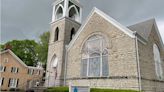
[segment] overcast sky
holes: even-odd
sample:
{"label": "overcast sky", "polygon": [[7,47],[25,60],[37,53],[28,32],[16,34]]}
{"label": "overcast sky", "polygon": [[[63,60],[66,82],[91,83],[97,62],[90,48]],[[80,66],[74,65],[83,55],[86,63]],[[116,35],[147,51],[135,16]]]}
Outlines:
{"label": "overcast sky", "polygon": [[[37,40],[38,39],[40,34],[41,34],[45,31],[49,31],[50,27],[51,18],[52,12],[52,3],[56,0],[1,0],[1,43],[4,43],[11,40],[17,39],[33,39]],[[142,21],[152,18],[155,18],[162,37],[164,42],[164,9],[163,11],[164,4],[164,0],[80,0],[80,2],[83,6],[83,20],[85,20],[86,16],[89,14],[93,7],[96,7],[108,14],[108,15],[112,17],[125,26],[133,24]]]}

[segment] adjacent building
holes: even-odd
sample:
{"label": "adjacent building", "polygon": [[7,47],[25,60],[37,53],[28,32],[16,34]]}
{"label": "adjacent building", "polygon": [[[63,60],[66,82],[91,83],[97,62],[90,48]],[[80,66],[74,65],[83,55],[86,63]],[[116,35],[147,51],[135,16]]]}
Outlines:
{"label": "adjacent building", "polygon": [[126,27],[121,24],[100,10],[96,8],[93,9],[85,21],[81,24],[82,11],[82,7],[78,0],[56,0],[53,5],[53,13],[51,25],[50,37],[48,53],[47,69],[46,74],[46,81],[45,86],[49,87],[58,86],[71,86],[69,85],[78,86],[88,86],[92,88],[123,89],[130,89],[142,91],[147,92],[164,92],[164,46],[156,24],[155,19],[152,19]]}
{"label": "adjacent building", "polygon": [[35,86],[36,82],[40,82],[42,79],[43,72],[43,68],[34,67],[28,66],[18,57],[10,50],[5,50],[0,53],[1,57],[0,62],[0,89],[3,90],[8,90],[12,88],[19,89],[24,89],[24,90],[32,87]]}

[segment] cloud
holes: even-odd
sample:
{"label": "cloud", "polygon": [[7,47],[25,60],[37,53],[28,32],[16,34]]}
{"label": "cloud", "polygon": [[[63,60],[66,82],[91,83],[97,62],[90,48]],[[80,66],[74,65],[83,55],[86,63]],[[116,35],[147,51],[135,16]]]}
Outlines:
{"label": "cloud", "polygon": [[164,21],[158,21],[157,23],[161,36],[163,40],[163,44],[164,42]]}
{"label": "cloud", "polygon": [[[1,29],[2,29],[1,36],[2,43],[15,39],[33,39],[37,40],[39,35],[45,31],[48,31],[50,28],[50,24],[52,12],[52,3],[56,0],[1,0],[2,9],[1,10],[2,14],[1,15],[1,24],[2,22]],[[112,17],[125,26],[133,24],[139,21],[140,21],[154,17],[156,18],[162,37],[164,37],[163,33],[163,29],[164,13],[162,8],[164,5],[164,0],[80,0],[80,1],[83,6],[83,21],[88,15],[94,6],[95,7],[96,7],[108,14],[108,15]]]}
{"label": "cloud", "polygon": [[19,39],[33,39],[37,40],[38,39],[40,34],[41,34],[45,31],[49,31],[50,26],[49,24],[51,20],[52,10],[52,3],[55,1],[53,0],[2,0],[2,6],[1,12],[2,10],[1,19],[2,17],[1,24],[2,22],[1,28],[2,30],[1,35],[1,43],[4,43],[10,40]]}

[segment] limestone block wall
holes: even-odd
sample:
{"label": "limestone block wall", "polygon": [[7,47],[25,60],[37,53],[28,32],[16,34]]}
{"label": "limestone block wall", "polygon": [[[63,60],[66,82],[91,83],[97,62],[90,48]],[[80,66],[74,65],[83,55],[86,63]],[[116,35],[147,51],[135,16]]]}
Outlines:
{"label": "limestone block wall", "polygon": [[[107,21],[96,13],[94,13],[87,24],[82,31],[79,36],[76,40],[72,47],[70,48],[68,52],[67,71],[67,77],[66,75],[67,81],[67,85],[72,85],[87,86],[99,88],[99,87],[104,88],[128,89],[132,89],[139,90],[138,77],[137,69],[136,54],[135,43],[135,39],[130,37],[123,32],[112,24]],[[107,45],[108,43],[108,47],[109,57],[108,55],[109,61],[109,77],[103,78],[81,78],[80,74],[81,68],[81,51],[84,41],[93,34],[98,34],[103,35],[106,37]]]}
{"label": "limestone block wall", "polygon": [[[59,85],[63,85],[64,74],[65,58],[65,47],[70,41],[70,37],[72,28],[76,29],[74,31],[76,32],[80,26],[80,24],[70,19],[65,17],[66,18],[63,18],[51,24],[50,38],[48,52],[48,61],[47,66],[46,81],[45,86],[52,86]],[[53,67],[52,69],[52,61],[53,63],[52,59],[54,56],[58,58],[57,74],[56,75],[56,71]],[[58,27],[59,31],[59,34],[58,41],[56,41],[54,42],[56,28]],[[55,77],[55,76],[57,76],[56,80]]]}
{"label": "limestone block wall", "polygon": [[[155,66],[154,56],[153,49],[153,45],[154,43],[158,45],[160,50],[161,58],[163,60],[164,56],[164,52],[161,46],[159,38],[155,30],[155,27],[153,26],[148,40],[146,44],[143,44],[139,42],[138,41],[139,53],[140,66],[141,72],[141,76],[142,80],[141,82],[142,90],[146,91],[147,92],[163,92],[164,90],[164,78],[163,80],[159,80],[156,75]],[[164,70],[164,61],[163,61],[162,62],[163,72]]]}

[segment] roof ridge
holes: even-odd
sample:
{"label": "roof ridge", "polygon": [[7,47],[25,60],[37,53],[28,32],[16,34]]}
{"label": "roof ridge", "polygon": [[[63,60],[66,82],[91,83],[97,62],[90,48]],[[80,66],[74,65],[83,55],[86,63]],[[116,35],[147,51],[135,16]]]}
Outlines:
{"label": "roof ridge", "polygon": [[133,33],[134,32],[130,30],[130,29],[118,22],[113,18],[108,15],[102,11],[95,7],[94,7],[90,13],[89,14],[85,21],[82,23],[81,27],[80,27],[75,35],[75,36],[71,41],[66,47],[68,48],[66,49],[70,49],[70,48],[74,43],[78,36],[80,35],[81,31],[83,31],[83,30],[85,26],[88,22],[90,18],[91,18],[94,13],[96,13],[100,15],[100,16],[106,20],[111,23],[119,29],[129,36],[133,38],[135,37]]}
{"label": "roof ridge", "polygon": [[1,54],[8,52],[21,64],[25,67],[30,68],[42,69],[40,68],[26,65],[14,52],[12,50],[8,49],[3,51],[0,53]]}
{"label": "roof ridge", "polygon": [[156,20],[155,18],[150,18],[148,19],[139,21],[129,25],[126,26],[128,27],[133,26],[138,24],[145,23],[149,21],[153,21],[153,23],[157,21]]}

